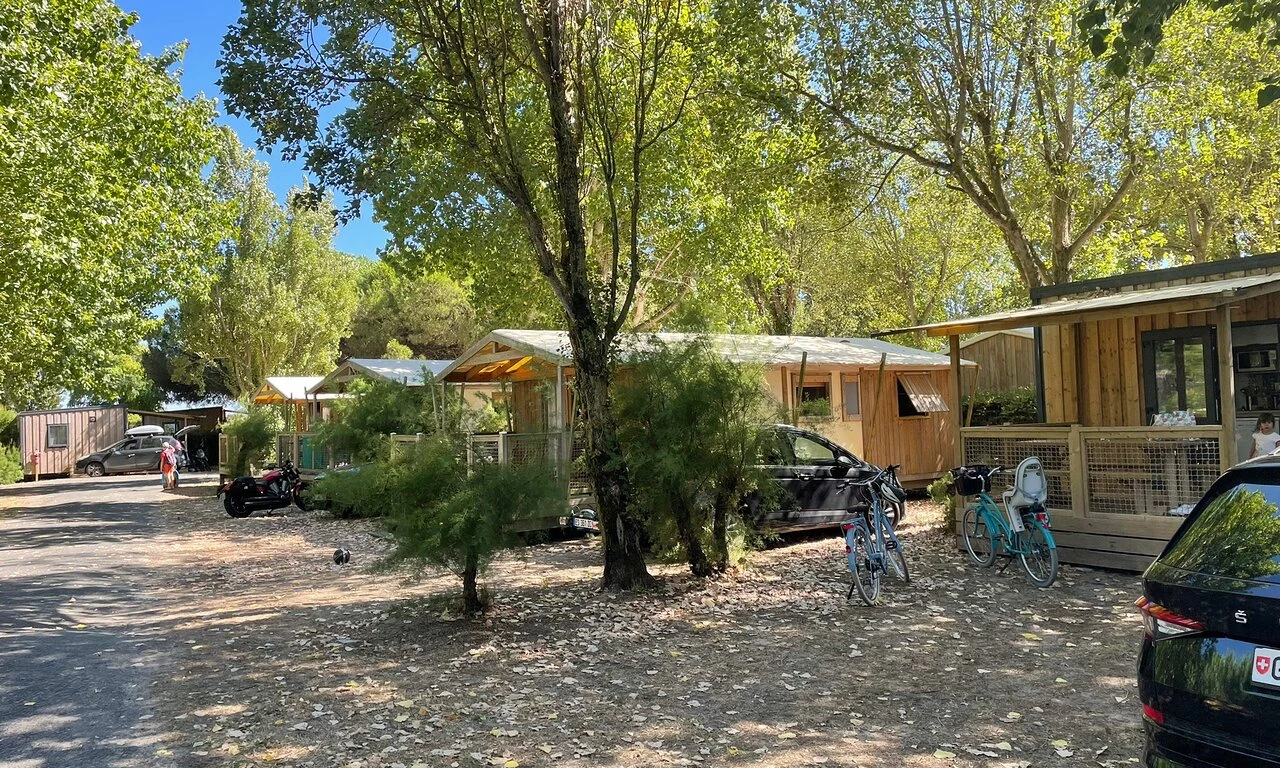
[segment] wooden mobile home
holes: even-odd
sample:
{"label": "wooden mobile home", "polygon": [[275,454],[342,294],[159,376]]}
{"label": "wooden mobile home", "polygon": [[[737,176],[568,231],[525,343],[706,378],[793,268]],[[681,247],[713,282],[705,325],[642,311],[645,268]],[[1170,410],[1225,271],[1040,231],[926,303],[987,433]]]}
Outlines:
{"label": "wooden mobile home", "polygon": [[1151,562],[1220,472],[1248,456],[1254,422],[1261,413],[1280,410],[1280,253],[1124,275],[1033,290],[1031,308],[884,332],[921,331],[950,338],[952,356],[959,359],[960,335],[1033,326],[1041,424],[1015,427],[962,428],[954,464],[998,463],[1010,468],[1032,454],[1043,460],[1051,482],[1050,505],[1061,558],[1067,562],[1140,570]]}
{"label": "wooden mobile home", "polygon": [[[822,434],[869,461],[880,465],[900,464],[899,477],[910,485],[925,485],[950,467],[959,423],[950,361],[944,356],[874,339],[712,334],[707,337],[715,348],[732,361],[764,367],[766,386],[788,412],[800,412],[796,425]],[[505,438],[515,456],[524,442],[540,445],[572,430],[574,417],[571,383],[575,373],[568,335],[560,331],[496,330],[473,346],[440,374],[447,382],[493,385],[504,381],[511,387],[514,433]],[[664,333],[623,337],[622,359],[642,349],[653,336],[672,344],[697,338],[694,334]]]}
{"label": "wooden mobile home", "polygon": [[140,417],[140,423],[161,426],[170,434],[192,422],[190,415],[129,410],[124,406],[101,406],[30,411],[19,413],[19,442],[26,477],[70,475],[80,457],[124,439],[130,414]]}

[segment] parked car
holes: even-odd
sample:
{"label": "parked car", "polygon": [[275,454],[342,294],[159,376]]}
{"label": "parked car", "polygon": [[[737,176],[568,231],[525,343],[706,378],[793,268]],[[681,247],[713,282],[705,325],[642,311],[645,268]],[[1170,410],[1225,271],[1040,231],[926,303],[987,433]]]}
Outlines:
{"label": "parked car", "polygon": [[[76,460],[75,471],[93,477],[131,472],[159,470],[160,456],[165,444],[171,437],[166,435],[160,426],[144,425],[127,430],[125,439]],[[173,437],[180,437],[196,427],[187,427],[177,432]]]}
{"label": "parked car", "polygon": [[[867,508],[866,496],[852,482],[874,476],[880,469],[819,434],[779,423],[768,428],[759,467],[774,477],[779,485],[779,497],[766,504],[757,493],[744,500],[744,512],[759,528],[782,529],[813,528],[839,524]],[[561,526],[598,531],[598,523],[594,505],[587,503],[572,510],[569,516],[560,518]],[[888,516],[895,526],[905,515],[904,493],[899,485],[895,490],[896,500],[886,499]]]}
{"label": "parked car", "polygon": [[1266,456],[1241,464],[1219,477],[1143,576],[1143,595],[1138,604],[1145,621],[1138,666],[1138,682],[1146,735],[1144,765],[1155,768],[1280,767],[1280,663],[1280,457]]}
{"label": "parked car", "polygon": [[[777,504],[761,511],[758,499],[747,499],[748,513],[761,528],[804,528],[839,524],[850,517],[850,512],[864,510],[867,505],[867,496],[852,483],[875,475],[880,470],[836,443],[816,433],[783,424],[771,426],[765,439],[760,467],[777,479],[781,493]],[[896,500],[886,499],[888,516],[895,525],[905,516],[904,494],[900,487],[895,487]]]}

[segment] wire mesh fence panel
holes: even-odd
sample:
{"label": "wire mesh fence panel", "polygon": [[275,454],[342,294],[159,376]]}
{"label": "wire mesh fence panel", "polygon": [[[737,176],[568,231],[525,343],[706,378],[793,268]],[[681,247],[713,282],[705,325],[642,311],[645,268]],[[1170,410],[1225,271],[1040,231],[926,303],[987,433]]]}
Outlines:
{"label": "wire mesh fence panel", "polygon": [[998,501],[1003,490],[1012,485],[1017,464],[1030,457],[1036,457],[1040,459],[1049,483],[1047,508],[1072,510],[1071,472],[1069,443],[1067,437],[1031,437],[992,435],[967,435],[963,437],[964,460],[966,466],[1002,466],[1004,470],[992,476],[991,493]]}
{"label": "wire mesh fence panel", "polygon": [[499,444],[501,435],[470,435],[468,439],[469,461],[473,463],[483,462],[498,463],[500,453]]}
{"label": "wire mesh fence panel", "polygon": [[561,453],[560,448],[562,437],[561,433],[531,433],[527,434],[507,434],[508,461],[517,465],[544,464],[551,465],[559,462]]}
{"label": "wire mesh fence panel", "polygon": [[1185,514],[1200,498],[1220,473],[1220,445],[1217,437],[1170,436],[1100,437],[1085,436],[1084,451],[1090,514],[1127,514],[1172,515]]}
{"label": "wire mesh fence panel", "polygon": [[591,495],[591,489],[585,461],[585,455],[587,448],[587,442],[585,434],[574,434],[572,441],[569,466],[570,475],[569,480],[569,492],[571,496],[586,496]]}

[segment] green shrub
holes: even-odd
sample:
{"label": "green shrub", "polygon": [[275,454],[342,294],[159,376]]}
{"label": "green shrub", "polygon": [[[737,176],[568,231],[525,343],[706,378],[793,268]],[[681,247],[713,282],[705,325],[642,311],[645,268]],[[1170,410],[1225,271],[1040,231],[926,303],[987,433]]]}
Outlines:
{"label": "green shrub", "polygon": [[311,494],[313,501],[323,500],[325,506],[333,516],[344,519],[378,517],[385,513],[386,487],[390,479],[390,466],[386,461],[364,465],[350,471],[332,472],[320,478],[312,485]]}
{"label": "green shrub", "polygon": [[763,372],[759,368],[732,363],[703,340],[680,346],[668,346],[654,339],[647,353],[633,360],[614,392],[620,439],[631,485],[637,518],[645,520],[655,550],[680,550],[696,576],[705,576],[729,567],[732,549],[742,550],[753,542],[750,525],[731,525],[744,498],[755,492],[768,504],[776,498],[776,482],[757,468],[762,439],[768,434],[764,428],[776,418],[777,404],[763,386]]}
{"label": "green shrub", "polygon": [[252,407],[246,414],[233,418],[222,426],[222,432],[239,441],[239,449],[232,463],[232,473],[238,476],[246,474],[249,470],[250,465],[260,463],[273,453],[275,446],[275,437],[282,429],[283,423],[276,407]]}
{"label": "green shrub", "polygon": [[17,482],[25,476],[25,470],[20,449],[13,445],[2,445],[0,449],[0,485],[5,485]]}
{"label": "green shrub", "polygon": [[17,445],[20,441],[18,414],[14,411],[0,405],[0,445]]}
{"label": "green shrub", "polygon": [[944,512],[944,523],[949,531],[953,531],[955,527],[957,504],[957,497],[954,492],[953,479],[949,472],[937,479],[927,487],[927,492],[933,501],[943,506]]}
{"label": "green shrub", "polygon": [[964,397],[962,412],[967,415],[972,403],[972,426],[997,426],[1005,424],[1030,424],[1039,422],[1036,391],[1034,387],[1023,387],[999,392],[981,391]]}
{"label": "green shrub", "polygon": [[352,388],[353,397],[337,401],[333,409],[333,419],[317,426],[321,441],[340,455],[349,456],[354,463],[364,463],[388,456],[390,434],[411,434],[434,431],[431,425],[429,395],[426,388],[410,388],[398,383],[382,380],[378,381],[357,381]]}
{"label": "green shrub", "polygon": [[319,485],[317,493],[339,493],[342,502],[358,511],[382,510],[386,526],[396,540],[396,549],[386,563],[409,561],[421,567],[438,566],[450,569],[463,581],[463,611],[471,615],[484,609],[477,582],[496,554],[521,543],[514,524],[521,520],[562,515],[567,505],[563,475],[555,467],[543,465],[479,464],[467,470],[458,442],[442,435],[424,440],[392,460],[380,460],[341,480]]}

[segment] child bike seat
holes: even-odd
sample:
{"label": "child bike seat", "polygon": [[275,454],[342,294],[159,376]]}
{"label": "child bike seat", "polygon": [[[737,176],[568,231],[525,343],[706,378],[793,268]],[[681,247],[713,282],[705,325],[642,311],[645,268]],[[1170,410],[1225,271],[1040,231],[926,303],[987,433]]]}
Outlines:
{"label": "child bike seat", "polygon": [[1021,510],[1037,505],[1043,505],[1047,499],[1047,479],[1041,461],[1036,457],[1028,457],[1019,464],[1015,472],[1014,486],[1004,492],[1003,496],[1011,528],[1015,531],[1022,531]]}

